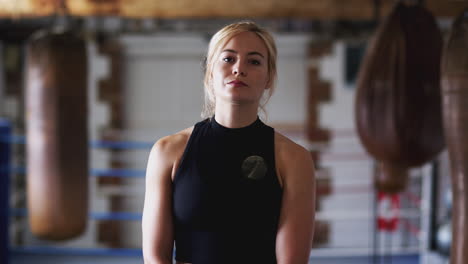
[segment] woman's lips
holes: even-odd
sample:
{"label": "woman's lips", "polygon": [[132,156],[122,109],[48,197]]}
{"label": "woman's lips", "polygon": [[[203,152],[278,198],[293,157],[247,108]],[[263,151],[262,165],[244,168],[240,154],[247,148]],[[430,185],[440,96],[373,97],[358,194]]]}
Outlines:
{"label": "woman's lips", "polygon": [[234,87],[247,86],[244,82],[238,80],[234,80],[229,82],[227,83],[234,86]]}

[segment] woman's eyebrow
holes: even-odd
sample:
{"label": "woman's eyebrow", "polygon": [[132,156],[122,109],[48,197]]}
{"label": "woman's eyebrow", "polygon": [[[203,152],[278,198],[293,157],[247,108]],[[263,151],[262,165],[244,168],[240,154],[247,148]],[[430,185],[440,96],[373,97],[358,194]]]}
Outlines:
{"label": "woman's eyebrow", "polygon": [[[255,51],[251,51],[253,52],[248,52],[247,55],[258,55],[263,58],[264,58],[264,55],[259,52]],[[237,54],[238,52],[234,50],[230,49],[226,49],[221,52],[229,52]]]}

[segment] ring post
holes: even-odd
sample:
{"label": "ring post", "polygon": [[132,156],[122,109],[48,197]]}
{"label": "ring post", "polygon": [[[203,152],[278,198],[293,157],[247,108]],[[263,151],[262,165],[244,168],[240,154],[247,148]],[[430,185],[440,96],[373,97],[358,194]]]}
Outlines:
{"label": "ring post", "polygon": [[0,118],[0,263],[9,264],[9,195],[10,181],[9,176],[11,148],[9,140],[11,136],[11,126],[9,121]]}

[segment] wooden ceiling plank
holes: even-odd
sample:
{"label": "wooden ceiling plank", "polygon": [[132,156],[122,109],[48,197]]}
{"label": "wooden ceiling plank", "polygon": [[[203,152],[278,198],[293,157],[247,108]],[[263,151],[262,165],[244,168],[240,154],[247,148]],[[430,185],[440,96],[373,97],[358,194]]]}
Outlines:
{"label": "wooden ceiling plank", "polygon": [[[209,0],[64,0],[70,14],[78,16],[99,15],[110,15],[139,18],[151,17],[156,18],[281,18],[339,19],[356,20],[368,20],[374,18],[374,0],[291,0],[287,1],[281,0],[239,0],[235,2],[227,0],[219,0],[215,1]],[[36,17],[52,15],[56,13],[58,0],[0,0],[0,17]],[[426,0],[427,7],[438,17],[454,17],[468,7],[468,0]],[[381,8],[380,12],[384,17],[389,11],[396,0],[381,0]]]}

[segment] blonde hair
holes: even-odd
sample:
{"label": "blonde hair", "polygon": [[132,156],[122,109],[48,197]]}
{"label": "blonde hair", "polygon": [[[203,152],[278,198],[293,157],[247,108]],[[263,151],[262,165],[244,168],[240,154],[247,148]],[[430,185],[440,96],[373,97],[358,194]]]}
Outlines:
{"label": "blonde hair", "polygon": [[248,21],[244,21],[231,24],[224,27],[214,34],[210,41],[206,58],[204,64],[205,71],[204,80],[204,88],[205,100],[201,116],[204,118],[212,117],[214,115],[215,107],[215,98],[211,78],[215,59],[227,42],[234,36],[244,32],[253,32],[263,40],[268,52],[268,74],[270,86],[267,95],[264,99],[264,102],[260,104],[260,109],[266,113],[264,107],[273,93],[277,75],[276,58],[277,60],[277,51],[275,41],[270,33],[253,22]]}

